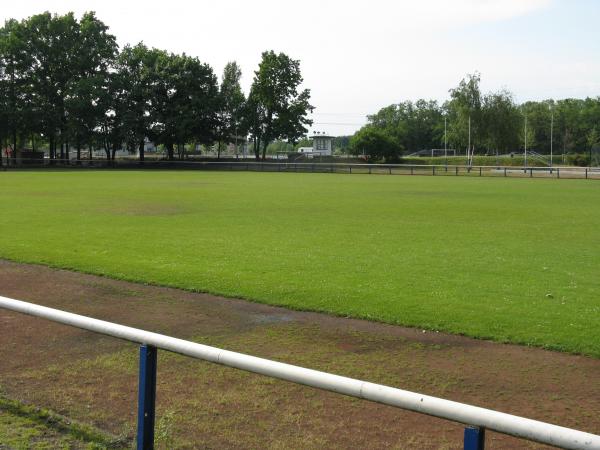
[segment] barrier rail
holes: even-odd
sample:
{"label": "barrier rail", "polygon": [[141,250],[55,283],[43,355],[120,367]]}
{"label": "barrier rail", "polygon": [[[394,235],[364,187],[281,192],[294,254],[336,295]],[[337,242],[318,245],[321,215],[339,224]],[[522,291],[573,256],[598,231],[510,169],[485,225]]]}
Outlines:
{"label": "barrier rail", "polygon": [[0,166],[0,170],[47,168],[64,169],[172,169],[275,172],[370,174],[406,175],[504,177],[600,179],[600,167],[557,166],[551,167],[440,165],[347,163],[339,162],[287,162],[279,160],[253,161],[248,160],[228,161],[158,160],[106,160],[102,159],[88,160],[23,160]]}
{"label": "barrier rail", "polygon": [[0,296],[0,308],[46,319],[63,324],[141,344],[140,350],[137,449],[153,449],[155,405],[157,348],[203,360],[284,380],[404,409],[469,425],[464,432],[464,450],[483,450],[485,443],[485,429],[567,449],[600,449],[600,436],[538,421],[461,403],[305,368],[217,348],[143,330]]}

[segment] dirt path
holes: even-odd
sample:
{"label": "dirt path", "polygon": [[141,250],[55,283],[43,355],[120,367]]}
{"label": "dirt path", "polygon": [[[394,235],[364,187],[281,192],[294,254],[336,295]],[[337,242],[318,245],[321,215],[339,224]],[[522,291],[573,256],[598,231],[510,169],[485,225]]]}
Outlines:
{"label": "dirt path", "polygon": [[[234,350],[495,409],[600,434],[600,360],[399,327],[287,310],[248,302],[123,282],[70,272],[0,261],[0,295],[7,296]],[[463,428],[453,423],[234,370],[163,352],[159,353],[157,441],[161,448],[460,448]],[[137,380],[137,349],[135,345],[41,320],[0,310],[0,395],[51,409],[58,413],[88,423],[116,435],[134,436]],[[541,448],[535,444],[490,433],[487,448]]]}

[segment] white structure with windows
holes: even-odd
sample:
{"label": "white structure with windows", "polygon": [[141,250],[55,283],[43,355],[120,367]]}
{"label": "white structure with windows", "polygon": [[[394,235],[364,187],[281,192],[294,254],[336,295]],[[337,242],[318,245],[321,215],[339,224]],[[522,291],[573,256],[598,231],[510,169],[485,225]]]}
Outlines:
{"label": "white structure with windows", "polygon": [[298,153],[302,153],[316,155],[331,156],[333,153],[333,143],[334,137],[327,134],[323,132],[314,132],[314,134],[312,137],[313,143],[312,147],[301,147],[298,149]]}

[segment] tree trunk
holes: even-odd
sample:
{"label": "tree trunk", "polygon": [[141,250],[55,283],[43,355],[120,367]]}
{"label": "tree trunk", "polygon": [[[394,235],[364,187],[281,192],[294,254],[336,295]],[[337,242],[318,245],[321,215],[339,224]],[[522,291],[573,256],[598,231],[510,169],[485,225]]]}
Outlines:
{"label": "tree trunk", "polygon": [[145,153],[144,155],[145,150],[144,139],[141,139],[139,143],[139,161],[144,161]]}
{"label": "tree trunk", "polygon": [[110,148],[108,142],[105,141],[104,146],[104,148],[106,156],[107,161],[110,161]]}
{"label": "tree trunk", "polygon": [[54,163],[55,151],[55,137],[52,133],[49,138],[49,155],[50,163],[52,164]]}
{"label": "tree trunk", "polygon": [[217,160],[220,160],[221,146],[221,141],[219,140],[217,144]]}
{"label": "tree trunk", "polygon": [[115,143],[113,143],[112,150],[112,154],[110,158],[113,161],[115,161],[115,157],[117,149],[117,144]]}
{"label": "tree trunk", "polygon": [[268,142],[266,141],[264,141],[263,144],[262,155],[262,159],[263,161],[266,160],[266,151],[268,146]]}
{"label": "tree trunk", "polygon": [[169,161],[172,161],[174,158],[174,147],[172,143],[168,143],[166,146],[167,150],[167,156]]}
{"label": "tree trunk", "polygon": [[69,142],[67,141],[65,144],[65,160],[68,164],[70,161],[69,146]]}
{"label": "tree trunk", "polygon": [[76,160],[77,158],[77,164],[80,165],[81,163],[81,146],[79,142],[77,145],[77,155]]}
{"label": "tree trunk", "polygon": [[256,160],[259,160],[260,158],[260,139],[258,138],[253,138],[253,148],[255,155]]}
{"label": "tree trunk", "polygon": [[13,128],[13,139],[12,158],[15,165],[16,165],[17,151],[17,135],[16,128]]}

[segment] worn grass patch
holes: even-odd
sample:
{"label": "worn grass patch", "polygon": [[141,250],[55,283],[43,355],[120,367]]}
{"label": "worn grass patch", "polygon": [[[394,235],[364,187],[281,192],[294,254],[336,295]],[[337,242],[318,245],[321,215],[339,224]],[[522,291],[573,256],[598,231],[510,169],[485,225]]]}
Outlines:
{"label": "worn grass patch", "polygon": [[294,308],[318,311],[593,355],[600,358],[600,260],[597,250],[600,246],[600,185],[593,181],[301,174],[152,171],[106,171],[40,172],[0,172],[0,225],[4,238],[0,240],[0,258],[37,263],[130,280],[208,292]]}
{"label": "worn grass patch", "polygon": [[75,422],[46,409],[38,408],[5,398],[0,395],[0,447],[5,444],[8,448],[23,449],[114,449],[128,448],[130,442],[126,440],[112,437],[88,425]]}

